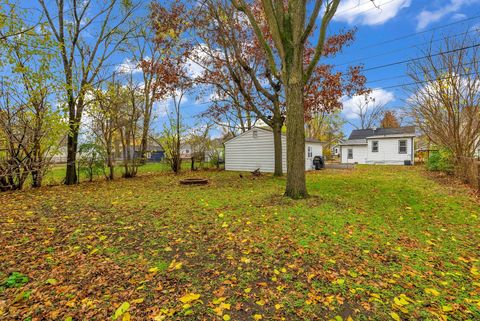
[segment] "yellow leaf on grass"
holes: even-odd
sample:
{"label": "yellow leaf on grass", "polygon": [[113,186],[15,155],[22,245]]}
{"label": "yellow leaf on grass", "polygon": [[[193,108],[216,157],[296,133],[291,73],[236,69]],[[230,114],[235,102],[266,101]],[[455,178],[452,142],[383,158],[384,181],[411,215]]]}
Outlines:
{"label": "yellow leaf on grass", "polygon": [[130,313],[128,312],[127,312],[123,315],[122,320],[123,321],[130,321],[131,319]]}
{"label": "yellow leaf on grass", "polygon": [[409,301],[410,300],[405,294],[401,294],[400,296],[394,298],[394,303],[399,306],[404,306],[409,304],[408,300]]}
{"label": "yellow leaf on grass", "polygon": [[157,267],[153,267],[149,269],[148,272],[153,273],[157,273],[159,270],[159,268]]}
{"label": "yellow leaf on grass", "polygon": [[470,271],[474,276],[480,276],[480,270],[476,267],[475,266],[471,268]]}
{"label": "yellow leaf on grass", "polygon": [[47,278],[46,283],[52,285],[57,285],[58,283],[58,281],[56,279],[52,278],[48,279]]}
{"label": "yellow leaf on grass", "polygon": [[169,268],[169,270],[177,270],[182,268],[183,263],[179,262],[178,263],[175,259],[170,263]]}
{"label": "yellow leaf on grass", "polygon": [[265,305],[266,302],[263,300],[259,300],[255,302],[257,303],[256,304],[261,306]]}
{"label": "yellow leaf on grass", "polygon": [[223,317],[223,320],[227,321],[231,319],[229,315],[227,314],[226,313]]}
{"label": "yellow leaf on grass", "polygon": [[440,294],[440,292],[433,288],[428,288],[424,289],[424,290],[426,294],[430,294],[434,296],[439,296]]}
{"label": "yellow leaf on grass", "polygon": [[263,316],[260,314],[255,314],[253,317],[254,320],[259,320],[263,319]]}
{"label": "yellow leaf on grass", "polygon": [[143,302],[144,300],[144,298],[138,298],[140,299],[136,299],[132,301],[132,303],[139,304]]}
{"label": "yellow leaf on grass", "polygon": [[454,310],[453,309],[450,305],[446,305],[442,306],[442,311],[446,312],[450,312]]}
{"label": "yellow leaf on grass", "polygon": [[125,313],[127,312],[130,307],[130,306],[129,302],[123,302],[116,310],[114,314],[114,318],[115,320],[117,319]]}
{"label": "yellow leaf on grass", "polygon": [[199,299],[200,298],[200,294],[190,293],[183,296],[179,299],[184,304],[192,302]]}
{"label": "yellow leaf on grass", "polygon": [[390,312],[390,315],[392,318],[393,319],[396,321],[401,321],[401,319],[399,315],[395,312]]}
{"label": "yellow leaf on grass", "polygon": [[220,303],[225,301],[227,299],[224,297],[219,297],[221,298],[217,298],[212,301],[212,303],[216,305],[220,304]]}
{"label": "yellow leaf on grass", "polygon": [[251,292],[251,288],[247,288],[245,289],[244,290],[245,293],[250,293]]}

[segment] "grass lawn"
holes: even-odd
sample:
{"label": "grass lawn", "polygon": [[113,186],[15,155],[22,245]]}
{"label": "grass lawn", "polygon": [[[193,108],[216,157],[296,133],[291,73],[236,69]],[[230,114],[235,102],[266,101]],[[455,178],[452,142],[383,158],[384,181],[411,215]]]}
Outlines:
{"label": "grass lawn", "polygon": [[101,181],[69,187],[58,186],[1,195],[0,268],[0,309],[0,320],[110,320],[232,320],[480,320],[480,205],[462,188],[449,188],[430,180],[419,167],[379,167],[359,167],[353,171],[324,171],[307,175],[311,199],[294,201],[282,197],[285,181],[266,176],[256,179],[228,172],[199,172],[185,175],[209,176],[211,182],[209,186],[187,187],[178,185],[179,178],[166,172],[110,182]]}
{"label": "grass lawn", "polygon": [[[56,164],[48,171],[44,178],[43,185],[59,185],[64,181],[66,169],[66,164]],[[138,167],[138,174],[148,174],[165,171],[170,171],[171,169],[169,164],[165,162],[151,163],[150,162]],[[117,177],[121,177],[123,173],[123,168],[120,164],[115,169],[115,174]],[[187,160],[182,160],[182,168],[186,170],[190,169],[191,165],[191,162]],[[85,172],[80,172],[80,178],[81,182],[87,181],[88,178]],[[103,174],[94,177],[95,180],[104,179]],[[205,162],[204,167],[211,167],[211,165]],[[104,170],[108,172],[108,167]]]}

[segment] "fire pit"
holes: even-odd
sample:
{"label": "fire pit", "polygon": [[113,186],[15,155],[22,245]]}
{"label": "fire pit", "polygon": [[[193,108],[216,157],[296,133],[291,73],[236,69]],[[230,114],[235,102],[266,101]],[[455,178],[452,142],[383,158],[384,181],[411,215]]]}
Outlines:
{"label": "fire pit", "polygon": [[183,185],[204,185],[208,184],[208,180],[207,179],[199,178],[188,178],[186,179],[180,180],[180,184]]}

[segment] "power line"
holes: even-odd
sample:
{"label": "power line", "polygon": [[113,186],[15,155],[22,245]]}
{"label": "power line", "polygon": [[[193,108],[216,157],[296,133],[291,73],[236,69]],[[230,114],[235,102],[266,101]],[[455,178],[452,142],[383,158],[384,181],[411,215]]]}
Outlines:
{"label": "power line", "polygon": [[[366,84],[368,84],[380,82],[394,79],[401,78],[409,77],[409,75],[403,74],[399,75],[397,75],[383,78],[379,79],[371,80],[367,80]],[[459,67],[462,66],[464,67],[478,63],[479,62],[474,61],[472,62],[461,64],[458,65]],[[439,69],[439,71],[448,71],[448,68],[442,68],[444,69]],[[432,71],[431,69],[430,71]]]}
{"label": "power line", "polygon": [[382,87],[382,89],[390,89],[394,88],[401,87],[416,85],[420,84],[429,83],[437,81],[451,79],[455,77],[464,77],[468,76],[475,75],[477,74],[476,70],[475,72],[464,74],[459,74],[459,75],[443,77],[430,80],[427,80],[412,82],[404,84],[392,85],[393,86]]}
{"label": "power line", "polygon": [[390,63],[386,64],[363,69],[363,71],[370,71],[393,66],[410,62],[416,61],[430,57],[433,57],[445,54],[456,52],[462,50],[471,49],[480,46],[480,42],[476,44],[459,48],[446,51],[440,52],[433,54],[404,60]]}
{"label": "power line", "polygon": [[[425,42],[421,42],[404,48],[401,48],[382,53],[371,56],[360,58],[355,59],[341,64],[336,64],[337,67],[346,65],[361,61],[369,60],[380,57],[395,53],[418,47],[420,45],[425,44]],[[459,36],[466,35],[472,32],[478,32],[480,29],[472,29],[474,30],[469,30],[465,32],[460,33],[450,36],[443,38],[433,40],[429,43],[435,43],[441,41],[454,38]]]}
{"label": "power line", "polygon": [[409,34],[395,38],[391,39],[378,43],[370,45],[356,49],[358,51],[372,48],[377,47],[381,45],[405,39],[418,35],[441,29],[454,25],[465,22],[480,18],[480,14],[475,16],[456,21],[451,23],[438,26],[425,30]]}

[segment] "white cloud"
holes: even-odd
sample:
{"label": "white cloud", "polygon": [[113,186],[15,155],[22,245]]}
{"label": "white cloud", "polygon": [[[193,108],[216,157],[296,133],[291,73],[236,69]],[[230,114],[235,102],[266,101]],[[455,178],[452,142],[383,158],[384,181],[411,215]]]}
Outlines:
{"label": "white cloud", "polygon": [[[153,105],[154,115],[155,118],[162,118],[168,115],[168,113],[173,111],[174,103],[173,95],[162,100],[156,101],[155,101]],[[188,97],[185,95],[183,95],[181,103],[181,107],[182,106],[189,101]],[[177,99],[180,95],[180,91],[178,89],[175,95],[176,95]]]}
{"label": "white cloud", "polygon": [[[418,21],[417,26],[417,30],[422,30],[432,23],[439,21],[446,16],[450,14],[455,13],[461,9],[462,7],[478,3],[480,3],[480,0],[451,0],[445,4],[441,7],[437,9],[433,10],[427,10],[425,9],[418,14],[417,19]],[[460,14],[456,14],[451,18],[457,19],[461,19]]]}
{"label": "white cloud", "polygon": [[453,15],[451,19],[455,21],[462,20],[468,17],[466,16],[468,15],[466,15],[462,13],[457,13]]}
{"label": "white cloud", "polygon": [[194,78],[201,76],[204,70],[204,66],[208,65],[211,57],[222,57],[223,55],[221,51],[208,48],[205,44],[199,44],[194,47],[191,54],[193,55],[188,59],[187,66],[189,75]]}
{"label": "white cloud", "polygon": [[395,17],[401,9],[411,6],[411,0],[377,0],[373,1],[351,0],[341,1],[336,14],[333,19],[337,21],[346,22],[350,24],[371,25],[380,25]]}
{"label": "white cloud", "polygon": [[[347,97],[343,99],[343,110],[342,112],[345,117],[350,120],[359,118],[357,117],[359,116],[355,113],[358,109],[358,105],[365,102],[365,96],[355,96],[350,98]],[[381,88],[374,88],[370,94],[370,98],[375,100],[367,103],[367,109],[372,107],[376,104],[386,104],[395,100],[395,96],[394,96],[393,92],[387,91]]]}
{"label": "white cloud", "polygon": [[143,72],[142,71],[142,70],[138,65],[137,63],[132,60],[128,58],[125,58],[123,62],[116,67],[116,72],[121,73],[134,73],[134,74]]}

